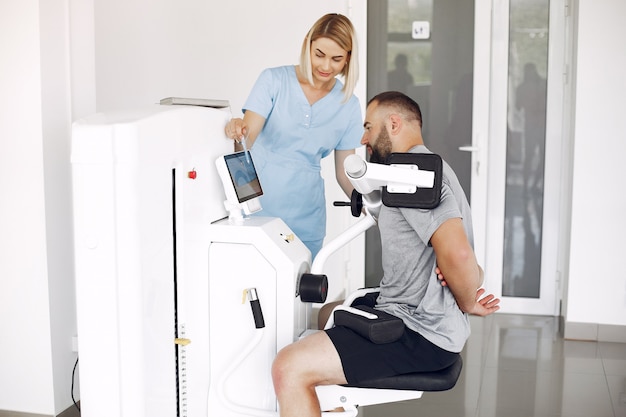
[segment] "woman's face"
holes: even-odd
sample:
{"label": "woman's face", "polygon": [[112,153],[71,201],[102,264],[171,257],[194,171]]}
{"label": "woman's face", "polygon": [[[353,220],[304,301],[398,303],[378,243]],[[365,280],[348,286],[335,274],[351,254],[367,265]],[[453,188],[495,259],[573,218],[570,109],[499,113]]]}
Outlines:
{"label": "woman's face", "polygon": [[328,38],[318,38],[311,43],[311,61],[312,73],[314,81],[318,81],[324,83],[331,81],[335,77],[342,72],[348,61],[348,52],[342,48],[334,41]]}

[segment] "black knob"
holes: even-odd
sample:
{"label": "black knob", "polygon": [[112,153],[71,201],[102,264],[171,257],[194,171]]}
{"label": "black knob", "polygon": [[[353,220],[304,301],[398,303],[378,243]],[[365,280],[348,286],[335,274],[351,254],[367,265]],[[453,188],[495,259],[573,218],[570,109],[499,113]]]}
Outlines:
{"label": "black knob", "polygon": [[303,302],[323,303],[326,301],[328,290],[328,280],[326,275],[322,274],[317,274],[305,273],[300,277],[299,292],[302,303]]}

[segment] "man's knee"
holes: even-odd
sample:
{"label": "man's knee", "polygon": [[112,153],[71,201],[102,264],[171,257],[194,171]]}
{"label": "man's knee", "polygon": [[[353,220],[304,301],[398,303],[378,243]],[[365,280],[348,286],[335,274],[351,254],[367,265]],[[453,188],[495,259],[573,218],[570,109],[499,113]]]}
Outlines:
{"label": "man's knee", "polygon": [[274,386],[277,393],[283,385],[285,380],[289,375],[289,370],[290,366],[289,363],[288,356],[285,352],[284,353],[285,349],[280,350],[272,363],[271,373]]}
{"label": "man's knee", "polygon": [[294,343],[286,346],[278,352],[272,364],[271,374],[275,390],[277,395],[281,392],[283,387],[287,387],[294,384],[295,381],[299,381],[301,377],[300,374],[306,370],[301,358],[302,354],[298,343]]}
{"label": "man's knee", "polygon": [[280,351],[272,364],[272,381],[274,384],[274,392],[275,390],[278,396],[281,390],[282,392],[282,387],[285,380],[285,372],[286,368],[282,360],[280,360]]}

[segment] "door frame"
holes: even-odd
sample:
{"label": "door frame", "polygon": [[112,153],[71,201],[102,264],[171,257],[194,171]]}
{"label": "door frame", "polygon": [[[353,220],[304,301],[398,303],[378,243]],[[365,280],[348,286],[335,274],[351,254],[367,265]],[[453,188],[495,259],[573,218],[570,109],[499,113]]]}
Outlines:
{"label": "door frame", "polygon": [[550,0],[549,24],[548,77],[544,191],[540,298],[502,297],[506,160],[509,32],[509,0],[475,0],[475,32],[473,132],[472,183],[471,203],[474,225],[476,254],[479,262],[485,268],[485,288],[502,299],[500,311],[506,313],[548,315],[555,316],[560,314],[560,302],[562,297],[561,260],[559,244],[563,221],[560,215],[562,202],[566,195],[560,191],[565,180],[563,166],[567,165],[567,144],[563,136],[565,61],[565,0]]}

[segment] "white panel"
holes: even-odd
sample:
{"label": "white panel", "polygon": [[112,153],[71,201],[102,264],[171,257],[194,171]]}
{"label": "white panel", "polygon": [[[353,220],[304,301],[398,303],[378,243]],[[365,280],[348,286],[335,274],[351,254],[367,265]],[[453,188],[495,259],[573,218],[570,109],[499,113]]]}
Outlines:
{"label": "white panel", "polygon": [[[225,243],[215,243],[210,246],[209,263],[209,325],[211,385],[208,415],[230,416],[235,414],[237,407],[276,411],[276,400],[271,379],[271,365],[277,350],[276,344],[277,300],[276,295],[277,275],[273,267],[255,247],[249,244]],[[262,329],[256,329],[249,302],[241,296],[247,288],[255,288],[258,294],[266,326]],[[256,339],[257,333],[261,334],[260,339]]]}
{"label": "white panel", "polygon": [[[179,266],[179,302],[180,306],[179,326],[191,343],[181,349],[181,360],[186,368],[185,410],[181,417],[200,415],[217,415],[232,416],[249,415],[251,407],[263,413],[275,410],[275,399],[270,377],[270,366],[277,351],[297,338],[310,324],[310,305],[301,303],[295,295],[298,276],[309,270],[310,252],[299,239],[288,241],[282,237],[293,233],[281,219],[266,217],[252,217],[244,220],[243,224],[231,224],[228,219],[211,224],[188,223],[184,247],[184,259]],[[243,299],[243,290],[256,287],[265,320],[266,327],[262,330],[255,329],[249,301]],[[236,391],[239,386],[250,387],[245,390]],[[231,377],[224,381],[226,370]],[[246,391],[246,398],[237,396]]]}

